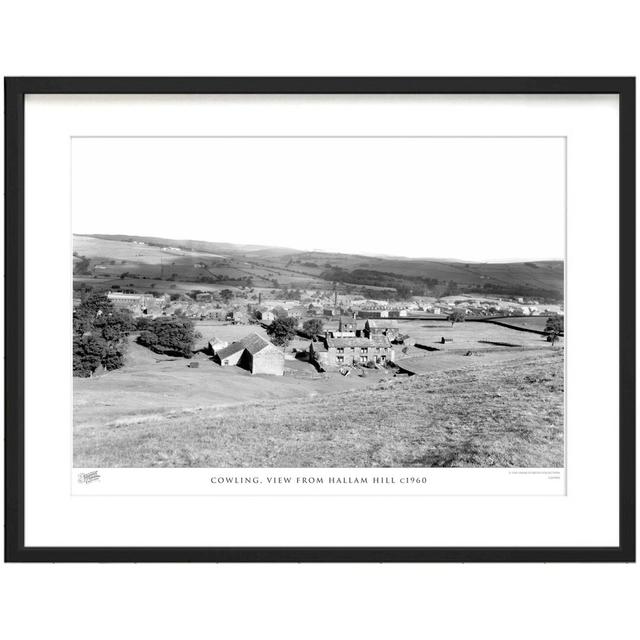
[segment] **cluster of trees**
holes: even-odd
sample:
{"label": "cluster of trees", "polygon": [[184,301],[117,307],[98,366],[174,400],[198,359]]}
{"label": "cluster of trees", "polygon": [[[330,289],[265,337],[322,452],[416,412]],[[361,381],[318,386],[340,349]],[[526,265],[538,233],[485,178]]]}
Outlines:
{"label": "cluster of trees", "polygon": [[120,368],[123,364],[127,344],[126,337],[135,327],[131,314],[125,310],[116,310],[105,294],[89,292],[82,300],[79,306],[74,309],[73,318],[73,375],[79,377],[89,377],[98,369],[112,370]]}
{"label": "cluster of trees", "polygon": [[80,256],[77,252],[74,252],[74,257],[78,258],[73,267],[73,271],[74,275],[91,275],[90,262],[88,258],[84,256]]}
{"label": "cluster of trees", "polygon": [[[414,295],[425,295],[429,292],[435,292],[437,287],[443,284],[438,279],[422,276],[416,276],[402,275],[395,273],[364,269],[356,269],[351,271],[335,266],[323,271],[319,276],[323,279],[341,283],[373,286],[387,289],[389,293],[385,291],[384,295],[392,299],[402,300]],[[378,290],[376,294],[379,298],[382,292]]]}
{"label": "cluster of trees", "polygon": [[464,322],[466,317],[465,312],[461,309],[455,309],[447,316],[447,320],[451,322],[452,326],[456,323]]}
{"label": "cluster of trees", "polygon": [[323,333],[324,327],[323,320],[319,318],[312,318],[305,321],[302,327],[302,331],[307,337],[311,338],[319,334]]}
{"label": "cluster of trees", "polygon": [[[272,323],[267,327],[266,331],[270,338],[272,343],[278,346],[285,346],[297,335],[297,319],[284,316],[277,316]],[[311,318],[304,322],[301,333],[310,338],[323,332],[323,321],[318,318]]]}
{"label": "cluster of trees", "polygon": [[278,317],[267,327],[266,331],[270,338],[272,343],[277,346],[285,346],[296,336],[297,321],[295,318],[283,317]]}
{"label": "cluster of trees", "polygon": [[[562,292],[546,289],[524,286],[506,286],[490,283],[483,283],[482,288],[483,293],[498,295],[502,297],[519,297],[535,299],[544,303],[553,303],[562,299]],[[480,288],[476,285],[475,287],[459,288],[459,292],[472,293],[476,291]]]}
{"label": "cluster of trees", "polygon": [[195,340],[199,335],[194,329],[193,322],[183,317],[140,318],[137,323],[137,328],[140,332],[137,342],[157,353],[191,358],[193,354],[193,348]]}
{"label": "cluster of trees", "polygon": [[564,335],[564,317],[560,316],[553,317],[549,317],[546,323],[544,331],[547,336],[547,340],[553,344],[557,341],[560,336]]}

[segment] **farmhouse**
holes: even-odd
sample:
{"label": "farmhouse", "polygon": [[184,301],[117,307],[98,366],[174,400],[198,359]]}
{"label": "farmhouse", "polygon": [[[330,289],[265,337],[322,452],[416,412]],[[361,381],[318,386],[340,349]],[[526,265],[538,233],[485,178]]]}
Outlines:
{"label": "farmhouse", "polygon": [[389,340],[386,336],[379,335],[368,338],[362,337],[326,337],[321,340],[309,343],[309,358],[323,368],[338,367],[345,365],[374,363],[381,364],[394,360],[394,351]]}
{"label": "farmhouse", "polygon": [[380,335],[388,337],[390,340],[396,338],[400,333],[399,327],[396,320],[372,320],[368,319],[365,323],[364,336],[368,338],[372,336]]}
{"label": "farmhouse", "polygon": [[256,333],[253,333],[216,352],[213,360],[222,366],[230,366],[235,365],[245,369],[254,374],[283,375],[284,369],[284,352]]}

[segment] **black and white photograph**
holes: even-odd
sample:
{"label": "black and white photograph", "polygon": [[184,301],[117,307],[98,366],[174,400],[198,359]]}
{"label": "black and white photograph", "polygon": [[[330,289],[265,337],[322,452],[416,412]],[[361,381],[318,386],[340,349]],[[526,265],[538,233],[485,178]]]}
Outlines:
{"label": "black and white photograph", "polygon": [[474,468],[563,469],[565,465],[565,354],[566,138],[562,136],[327,136],[78,136],[71,139],[71,205],[73,281],[73,466],[78,469],[133,468]]}
{"label": "black and white photograph", "polygon": [[8,174],[10,257],[8,340],[8,423],[10,528],[7,543],[17,559],[299,561],[619,561],[631,557],[632,385],[634,335],[627,306],[633,262],[633,150],[631,146],[633,82],[622,79],[246,79],[58,79],[11,79],[7,120],[15,159]]}

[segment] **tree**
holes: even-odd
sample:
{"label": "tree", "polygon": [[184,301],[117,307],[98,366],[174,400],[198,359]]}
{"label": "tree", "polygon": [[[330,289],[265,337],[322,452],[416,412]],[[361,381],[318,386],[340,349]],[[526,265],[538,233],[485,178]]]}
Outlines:
{"label": "tree", "polygon": [[556,316],[554,317],[549,317],[546,323],[544,331],[547,337],[547,341],[551,342],[552,346],[556,343],[560,336],[564,334],[564,318],[560,316]]}
{"label": "tree", "polygon": [[559,334],[564,332],[564,318],[561,316],[553,316],[548,318],[546,324],[545,329],[545,333],[555,332]]}
{"label": "tree", "polygon": [[447,320],[451,322],[452,326],[456,323],[463,322],[465,321],[466,315],[464,311],[460,309],[455,309],[448,315]]}
{"label": "tree", "polygon": [[268,326],[266,330],[271,339],[272,343],[278,346],[286,346],[296,334],[296,329],[297,321],[293,318],[282,318],[278,317]]}
{"label": "tree", "polygon": [[185,318],[170,317],[159,317],[146,324],[146,328],[141,332],[138,338],[138,343],[157,353],[187,357],[192,357],[192,350],[196,335],[192,322]]}
{"label": "tree", "polygon": [[233,291],[228,289],[222,289],[219,294],[221,299],[224,304],[229,304],[229,302],[233,299],[234,295]]}
{"label": "tree", "polygon": [[312,318],[306,321],[305,321],[302,328],[304,333],[309,337],[312,337],[319,334],[323,333],[323,323],[322,319],[316,318]]}
{"label": "tree", "polygon": [[89,292],[74,311],[73,316],[73,375],[79,377],[89,377],[101,366],[108,370],[113,370],[121,367],[124,363],[124,357],[127,345],[126,338],[129,332],[135,328],[131,314],[127,311],[115,309],[105,294]]}

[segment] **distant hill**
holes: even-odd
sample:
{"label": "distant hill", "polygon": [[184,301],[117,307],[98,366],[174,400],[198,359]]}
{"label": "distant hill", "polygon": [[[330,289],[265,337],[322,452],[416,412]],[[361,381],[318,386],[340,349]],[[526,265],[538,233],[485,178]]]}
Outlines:
{"label": "distant hill", "polygon": [[297,252],[294,249],[273,247],[260,245],[242,244],[234,244],[223,242],[213,242],[197,240],[180,240],[149,236],[114,235],[98,234],[75,234],[79,237],[87,237],[112,241],[131,242],[143,242],[148,245],[161,247],[170,246],[181,248],[190,251],[195,251],[216,254],[242,253],[249,252],[260,254],[277,255],[293,254]]}
{"label": "distant hill", "polygon": [[85,274],[108,273],[116,276],[123,272],[165,279],[169,276],[175,279],[192,282],[210,281],[231,284],[250,278],[253,286],[264,287],[276,286],[298,288],[327,288],[335,283],[345,287],[394,289],[399,297],[411,295],[450,295],[458,293],[482,293],[494,295],[517,296],[562,301],[564,289],[564,263],[560,261],[538,261],[499,263],[487,263],[395,257],[378,257],[317,251],[308,252],[287,248],[191,240],[179,240],[148,236],[88,234],[74,236],[74,250],[78,267]]}

